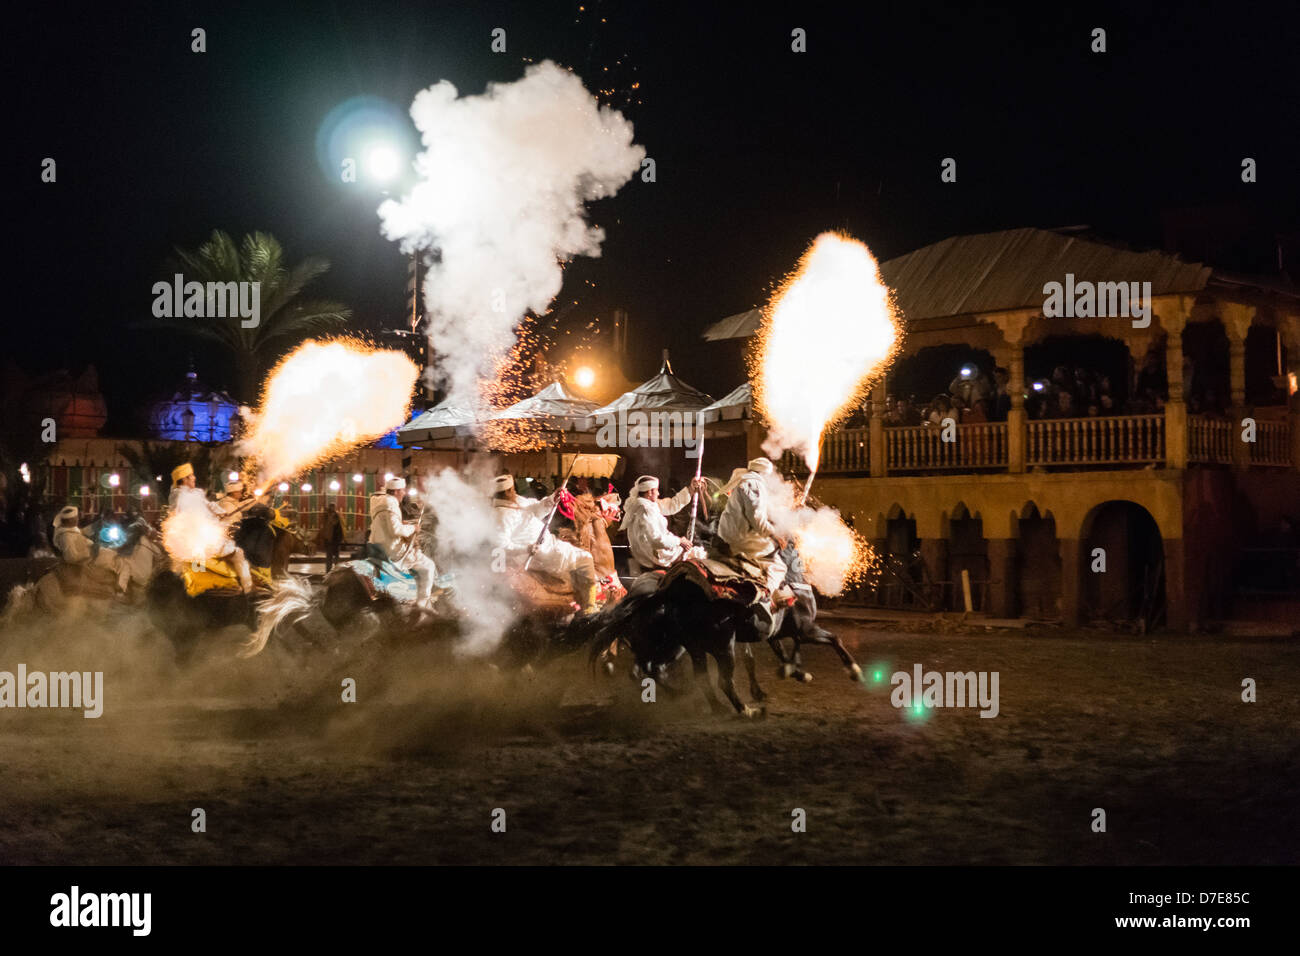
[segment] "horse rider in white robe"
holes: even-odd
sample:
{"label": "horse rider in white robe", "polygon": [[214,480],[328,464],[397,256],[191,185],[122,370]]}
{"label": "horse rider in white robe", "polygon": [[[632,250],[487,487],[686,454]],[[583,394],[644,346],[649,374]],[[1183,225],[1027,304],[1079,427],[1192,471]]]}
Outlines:
{"label": "horse rider in white robe", "polygon": [[705,556],[704,548],[690,548],[685,540],[674,534],[668,528],[667,516],[675,514],[690,503],[693,489],[702,494],[705,487],[703,479],[694,480],[670,499],[659,498],[660,479],[646,474],[638,479],[623,506],[624,517],[619,529],[626,534],[629,547],[629,573],[635,575],[657,568],[667,568],[685,555],[701,559]]}
{"label": "horse rider in white robe", "polygon": [[79,510],[76,506],[68,505],[61,509],[57,515],[53,524],[53,543],[65,563],[74,566],[87,564],[92,558],[92,541],[78,526]]}
{"label": "horse rider in white robe", "polygon": [[504,474],[495,478],[493,502],[497,525],[496,546],[503,550],[507,567],[513,570],[533,569],[569,580],[581,612],[588,613],[596,609],[597,578],[593,557],[589,552],[556,538],[545,524],[561,488],[548,498],[536,500],[518,498],[512,474]]}
{"label": "horse rider in white robe", "polygon": [[770,596],[775,596],[785,578],[786,566],[777,552],[786,545],[785,539],[777,533],[769,518],[766,479],[776,471],[771,461],[763,456],[749,461],[747,470],[732,479],[725,491],[729,491],[729,499],[719,520],[717,535],[726,545],[730,554],[756,565],[762,570],[762,581]]}
{"label": "horse rider in white robe", "polygon": [[[226,512],[219,504],[208,500],[203,490],[198,488],[192,463],[185,463],[172,470],[173,487],[169,497],[169,511],[174,512],[189,512],[196,513],[206,511],[219,518],[226,518]],[[243,551],[227,535],[213,557],[224,558],[236,573],[242,592],[249,593],[253,588],[248,564]]]}
{"label": "horse rider in white robe", "polygon": [[371,495],[370,506],[371,527],[368,542],[382,546],[392,563],[402,570],[411,572],[417,580],[417,603],[422,606],[428,606],[437,572],[435,561],[419,546],[419,523],[405,522],[402,517],[400,505],[406,496],[406,481],[402,478],[394,477],[385,481],[385,492]]}

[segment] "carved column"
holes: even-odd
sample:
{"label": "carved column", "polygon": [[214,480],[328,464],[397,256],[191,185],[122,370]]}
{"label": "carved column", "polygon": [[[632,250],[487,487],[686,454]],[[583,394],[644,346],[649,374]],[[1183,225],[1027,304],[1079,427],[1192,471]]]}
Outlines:
{"label": "carved column", "polygon": [[1168,386],[1168,396],[1165,409],[1166,423],[1166,464],[1168,468],[1185,469],[1188,461],[1188,425],[1184,393],[1182,335],[1192,303],[1188,296],[1173,296],[1160,304],[1159,320],[1166,333],[1166,371]]}
{"label": "carved column", "polygon": [[883,416],[884,412],[885,384],[883,380],[875,385],[870,395],[869,441],[868,448],[870,476],[874,478],[883,477],[887,474],[887,465]]}
{"label": "carved column", "polygon": [[1253,306],[1230,302],[1221,304],[1219,311],[1229,342],[1230,372],[1230,392],[1231,404],[1228,412],[1233,423],[1233,430],[1237,439],[1232,442],[1233,469],[1244,469],[1250,466],[1250,450],[1248,444],[1239,440],[1242,419],[1251,415],[1253,410],[1246,405],[1245,376],[1245,362],[1246,338],[1257,309]]}
{"label": "carved column", "polygon": [[1035,313],[1021,311],[985,317],[998,326],[1006,344],[997,350],[997,359],[1008,371],[1008,387],[1011,403],[1007,419],[1007,465],[1009,473],[1024,473],[1026,458],[1027,418],[1024,406],[1024,391],[1025,387],[1024,360],[1025,331]]}

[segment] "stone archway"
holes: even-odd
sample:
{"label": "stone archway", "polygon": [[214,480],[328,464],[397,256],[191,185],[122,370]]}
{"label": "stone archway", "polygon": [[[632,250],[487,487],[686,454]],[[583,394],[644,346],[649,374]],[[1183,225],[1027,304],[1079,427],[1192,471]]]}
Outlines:
{"label": "stone archway", "polygon": [[1034,619],[1058,619],[1061,615],[1061,580],[1062,560],[1054,516],[1049,512],[1043,516],[1034,502],[1030,502],[1021,510],[1018,521],[1018,543],[1016,559],[1019,604],[1023,617]]}
{"label": "stone archway", "polygon": [[1164,624],[1166,617],[1164,542],[1155,519],[1146,508],[1128,500],[1109,500],[1093,507],[1084,518],[1080,539],[1079,588],[1081,617],[1087,620],[1137,622],[1144,630]]}
{"label": "stone archway", "polygon": [[948,610],[965,610],[964,592],[962,582],[962,570],[966,571],[970,581],[972,609],[976,611],[988,611],[989,563],[989,546],[984,534],[982,517],[977,513],[972,515],[964,502],[959,502],[948,521],[947,572],[951,585],[946,596]]}

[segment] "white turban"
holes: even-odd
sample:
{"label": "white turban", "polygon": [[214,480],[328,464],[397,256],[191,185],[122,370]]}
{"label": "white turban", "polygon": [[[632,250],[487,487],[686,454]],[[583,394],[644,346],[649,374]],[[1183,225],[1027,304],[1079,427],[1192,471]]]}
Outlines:
{"label": "white turban", "polygon": [[514,479],[511,474],[507,473],[496,477],[493,482],[493,488],[494,492],[500,492],[508,490],[514,487]]}
{"label": "white turban", "polygon": [[403,478],[397,477],[386,480],[385,485],[385,491],[401,490],[406,488],[406,482]]}
{"label": "white turban", "polygon": [[226,492],[232,492],[241,490],[244,488],[244,484],[242,480],[235,480],[227,483],[225,486]]}
{"label": "white turban", "polygon": [[765,475],[772,474],[775,469],[773,464],[767,457],[758,457],[748,462],[748,470]]}
{"label": "white turban", "polygon": [[79,509],[75,506],[67,505],[58,512],[54,519],[53,526],[57,529],[65,519],[71,518],[75,519],[79,518]]}
{"label": "white turban", "polygon": [[638,478],[631,491],[632,495],[638,497],[643,493],[660,487],[659,479],[650,475],[644,475]]}

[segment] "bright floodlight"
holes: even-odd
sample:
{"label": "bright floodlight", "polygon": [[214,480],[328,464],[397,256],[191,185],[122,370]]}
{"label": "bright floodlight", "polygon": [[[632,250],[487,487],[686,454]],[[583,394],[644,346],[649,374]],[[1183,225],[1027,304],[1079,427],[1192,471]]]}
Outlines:
{"label": "bright floodlight", "polygon": [[278,490],[283,493],[288,491],[290,486],[287,482],[281,482],[278,486]]}
{"label": "bright floodlight", "polygon": [[589,388],[594,384],[596,376],[594,370],[587,366],[582,366],[575,371],[574,376],[574,381],[579,387],[584,389]]}
{"label": "bright floodlight", "polygon": [[234,482],[238,480],[239,476],[238,472],[234,471],[230,471],[227,476],[227,481]]}
{"label": "bright floodlight", "polygon": [[387,145],[371,147],[365,158],[365,168],[369,177],[379,182],[389,182],[398,174],[401,162],[397,150]]}
{"label": "bright floodlight", "polygon": [[118,487],[120,484],[120,476],[116,473],[112,473],[109,477],[108,482],[111,487]]}
{"label": "bright floodlight", "polygon": [[340,490],[340,482],[336,479],[334,479],[329,482],[329,489],[336,492]]}
{"label": "bright floodlight", "polygon": [[149,496],[151,492],[149,486],[145,485],[142,485],[139,490],[140,496],[145,497]]}

